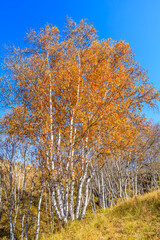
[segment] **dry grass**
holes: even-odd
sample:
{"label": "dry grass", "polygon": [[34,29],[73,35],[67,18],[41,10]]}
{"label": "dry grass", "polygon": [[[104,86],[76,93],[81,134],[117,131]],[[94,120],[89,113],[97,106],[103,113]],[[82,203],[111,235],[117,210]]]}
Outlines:
{"label": "dry grass", "polygon": [[85,219],[81,221],[69,222],[67,226],[63,228],[58,232],[49,237],[43,235],[40,239],[55,240],[92,240],[115,239],[123,239],[121,240],[130,239],[128,240],[135,239],[141,240],[148,239],[160,239],[160,190],[141,196],[135,197],[132,199],[119,203],[115,207],[106,210],[102,210],[94,215],[94,214],[87,215]]}

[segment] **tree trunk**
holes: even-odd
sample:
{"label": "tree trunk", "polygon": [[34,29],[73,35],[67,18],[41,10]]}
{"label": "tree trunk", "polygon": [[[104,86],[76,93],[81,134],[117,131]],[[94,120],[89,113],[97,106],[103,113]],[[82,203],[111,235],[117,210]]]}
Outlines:
{"label": "tree trunk", "polygon": [[40,212],[42,199],[43,193],[43,181],[42,184],[40,196],[38,206],[37,220],[36,235],[35,240],[38,240],[39,235],[39,231],[40,219]]}

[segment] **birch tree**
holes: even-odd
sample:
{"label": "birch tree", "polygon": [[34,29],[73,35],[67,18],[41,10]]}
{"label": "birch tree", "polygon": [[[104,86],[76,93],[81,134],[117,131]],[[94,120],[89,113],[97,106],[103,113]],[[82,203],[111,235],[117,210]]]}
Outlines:
{"label": "birch tree", "polygon": [[[100,170],[99,183],[102,205],[105,206],[105,194],[104,174],[101,170],[106,161],[113,155],[117,160],[121,153],[125,151],[128,146],[133,147],[133,141],[137,135],[138,128],[148,127],[141,113],[144,105],[154,106],[160,95],[149,82],[145,72],[136,61],[129,45],[123,41],[99,40],[94,27],[83,20],[77,25],[72,19],[68,19],[64,32],[60,34],[58,29],[51,25],[47,25],[37,33],[33,30],[25,36],[28,46],[24,49],[13,47],[6,59],[5,66],[8,73],[8,79],[15,82],[14,98],[16,101],[13,106],[12,113],[5,116],[2,122],[5,134],[28,140],[36,150],[38,158],[37,165],[45,169],[44,176],[51,190],[52,202],[56,216],[61,221],[66,223],[69,218],[74,219],[83,218],[90,198],[90,192],[91,180],[96,173],[96,169]],[[119,174],[120,194],[123,195],[122,186],[122,172],[117,164]],[[37,221],[37,237],[40,225]],[[41,194],[38,205],[41,206]],[[112,198],[115,191],[112,191]]]}

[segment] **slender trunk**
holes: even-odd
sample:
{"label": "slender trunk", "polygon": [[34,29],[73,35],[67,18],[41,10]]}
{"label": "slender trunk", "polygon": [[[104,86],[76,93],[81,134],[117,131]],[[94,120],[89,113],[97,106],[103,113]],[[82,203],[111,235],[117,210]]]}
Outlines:
{"label": "slender trunk", "polygon": [[124,197],[123,196],[122,187],[122,183],[121,174],[119,177],[119,184],[120,188],[119,186],[120,198]]}
{"label": "slender trunk", "polygon": [[25,239],[27,240],[28,238],[28,234],[29,226],[28,228],[29,222],[30,210],[31,208],[33,196],[33,191],[34,177],[33,178],[31,185],[30,200],[30,202],[27,214],[26,221],[26,235]]}
{"label": "slender trunk", "polygon": [[48,213],[48,205],[47,198],[46,185],[45,188],[45,202],[46,214],[47,222],[47,226],[49,226],[49,222]]}
{"label": "slender trunk", "polygon": [[127,187],[127,178],[125,181],[125,196],[128,200]]}
{"label": "slender trunk", "polygon": [[51,144],[50,157],[52,169],[53,171],[54,167],[53,154],[53,114],[52,110],[53,112],[52,99],[52,90],[51,79],[50,81],[50,132]]}
{"label": "slender trunk", "polygon": [[74,212],[74,203],[73,199],[74,191],[74,186],[75,182],[74,178],[73,165],[74,150],[73,148],[75,139],[76,131],[76,126],[75,129],[73,129],[74,125],[73,127],[74,119],[74,110],[72,113],[70,127],[70,166],[72,170],[71,179],[70,195],[69,200],[69,207],[71,219],[73,220],[75,219]]}
{"label": "slender trunk", "polygon": [[102,201],[101,188],[99,176],[98,174],[98,181],[97,179],[98,183],[98,197],[99,207],[103,206],[102,205]]}
{"label": "slender trunk", "polygon": [[13,215],[13,187],[12,185],[13,181],[12,168],[12,164],[11,160],[9,164],[10,166],[9,174],[10,176],[10,199],[11,197],[10,204],[9,213],[10,229],[10,240],[14,240],[15,239],[14,232],[13,218],[12,213]]}
{"label": "slender trunk", "polygon": [[78,186],[77,198],[76,209],[75,218],[78,219],[79,217],[80,205],[81,205],[82,191],[83,181],[81,181]]}
{"label": "slender trunk", "polygon": [[54,140],[53,131],[53,108],[52,93],[52,81],[50,71],[49,57],[49,53],[47,51],[47,63],[48,67],[47,71],[47,75],[49,75],[49,106],[50,122],[50,143],[51,141],[50,146],[50,158],[52,170],[54,169],[53,151],[53,144]]}
{"label": "slender trunk", "polygon": [[66,185],[64,199],[64,211],[66,219],[68,219],[68,201],[69,189],[68,182]]}
{"label": "slender trunk", "polygon": [[64,209],[62,195],[60,191],[60,189],[57,184],[56,182],[55,186],[57,199],[59,207],[59,210],[62,217],[63,221],[67,221],[66,220],[64,213]]}
{"label": "slender trunk", "polygon": [[35,240],[38,240],[39,235],[39,231],[40,219],[40,212],[42,199],[43,193],[43,182],[42,185],[39,201],[38,206],[37,220],[36,235]]}
{"label": "slender trunk", "polygon": [[22,234],[21,239],[24,240],[24,225],[25,211],[25,190],[26,176],[26,171],[25,160],[24,162],[24,174],[23,189],[23,193],[22,191],[23,196],[22,203],[23,201],[22,212],[22,223],[21,221]]}
{"label": "slender trunk", "polygon": [[75,182],[76,181],[72,180],[70,190],[70,197],[69,208],[70,214],[72,221],[75,219],[74,212],[74,200],[73,202],[74,188]]}
{"label": "slender trunk", "polygon": [[82,194],[82,190],[83,184],[86,178],[87,174],[88,166],[88,162],[85,167],[83,175],[78,185],[77,200],[76,207],[76,211],[75,216],[77,220],[79,217],[79,213],[81,204]]}
{"label": "slender trunk", "polygon": [[53,214],[52,207],[51,203],[52,199],[50,188],[48,188],[49,194],[49,209],[51,221],[51,229],[53,232],[54,224],[54,219]]}
{"label": "slender trunk", "polygon": [[89,177],[86,182],[85,189],[85,196],[82,210],[81,214],[81,218],[82,220],[85,214],[86,210],[89,200],[88,195],[89,187],[89,183],[91,179],[90,177]]}
{"label": "slender trunk", "polygon": [[138,186],[137,177],[137,173],[138,169],[137,164],[137,160],[136,158],[135,165],[135,195],[139,194],[138,193],[138,187],[137,184]]}
{"label": "slender trunk", "polygon": [[58,209],[56,200],[55,195],[55,189],[52,189],[52,202],[56,215],[59,220],[62,220],[62,217],[60,211]]}
{"label": "slender trunk", "polygon": [[101,170],[101,181],[102,195],[102,207],[105,208],[105,194],[104,189],[105,189],[104,185],[104,181],[103,170]]}

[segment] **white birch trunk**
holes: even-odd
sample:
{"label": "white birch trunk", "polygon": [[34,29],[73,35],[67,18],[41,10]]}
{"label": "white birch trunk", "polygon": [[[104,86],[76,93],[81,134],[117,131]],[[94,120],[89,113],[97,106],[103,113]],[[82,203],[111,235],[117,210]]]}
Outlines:
{"label": "white birch trunk", "polygon": [[51,228],[52,232],[54,228],[54,219],[53,215],[52,206],[51,201],[52,203],[52,197],[51,193],[50,188],[48,188],[49,194],[49,209],[51,220],[50,225],[51,223]]}
{"label": "white birch trunk", "polygon": [[76,219],[75,218],[74,213],[74,200],[73,202],[74,188],[75,181],[74,179],[73,164],[74,151],[73,147],[75,138],[76,130],[76,126],[75,129],[74,133],[73,131],[74,115],[74,112],[72,112],[70,127],[70,161],[72,174],[71,175],[71,180],[72,178],[71,182],[70,191],[69,206],[70,215],[72,220]]}
{"label": "white birch trunk", "polygon": [[105,193],[104,189],[105,189],[104,185],[104,181],[103,170],[101,170],[101,181],[102,195],[102,207],[105,208]]}
{"label": "white birch trunk", "polygon": [[85,196],[82,210],[81,215],[81,219],[83,219],[85,214],[86,210],[89,200],[88,195],[89,187],[89,183],[91,179],[90,177],[89,177],[86,182],[85,189]]}
{"label": "white birch trunk", "polygon": [[[46,185],[45,187],[45,204],[46,212],[47,224],[47,228],[48,226],[49,227],[49,222],[48,213],[48,203],[47,198]],[[49,228],[48,229],[49,232]]]}
{"label": "white birch trunk", "polygon": [[78,219],[79,218],[79,214],[81,202],[82,196],[82,191],[83,181],[81,181],[78,186],[77,198],[76,209],[75,218]]}
{"label": "white birch trunk", "polygon": [[52,88],[51,79],[50,82],[50,131],[51,145],[50,154],[50,158],[51,162],[52,170],[54,169],[54,165],[53,154],[53,140],[54,142],[53,137],[53,114],[52,110],[53,112],[52,99]]}
{"label": "white birch trunk", "polygon": [[56,190],[52,189],[52,203],[57,217],[61,222],[62,218],[60,211],[58,209],[56,200],[55,195],[55,191]]}
{"label": "white birch trunk", "polygon": [[64,199],[64,213],[67,220],[68,220],[69,211],[68,202],[69,191],[68,182],[66,185]]}
{"label": "white birch trunk", "polygon": [[23,194],[22,192],[23,196],[23,197],[22,201],[23,203],[22,210],[22,214],[21,229],[22,229],[21,232],[22,230],[21,239],[24,240],[24,225],[25,211],[25,192],[26,178],[26,169],[25,160],[24,162],[24,173],[23,174],[24,178],[23,185],[22,190],[23,188]]}
{"label": "white birch trunk", "polygon": [[77,200],[76,205],[76,209],[75,218],[78,219],[79,217],[80,208],[81,204],[82,194],[82,190],[83,184],[86,178],[88,166],[88,163],[85,167],[83,176],[82,177],[78,185]]}
{"label": "white birch trunk", "polygon": [[70,195],[69,210],[72,221],[75,219],[74,212],[74,200],[73,202],[74,188],[75,182],[76,181],[72,180],[70,190]]}
{"label": "white birch trunk", "polygon": [[27,212],[26,223],[26,234],[25,239],[28,240],[28,234],[29,226],[28,228],[29,222],[30,211],[32,203],[33,199],[32,201],[33,197],[33,191],[34,177],[33,177],[31,185],[30,200],[29,207]]}
{"label": "white birch trunk", "polygon": [[9,214],[10,230],[10,240],[14,240],[15,238],[14,231],[13,218],[12,213],[13,215],[13,185],[12,187],[13,181],[12,163],[10,160],[9,165],[10,165],[9,168],[10,184],[10,199],[11,197],[10,201]]}
{"label": "white birch trunk", "polygon": [[39,201],[38,206],[37,220],[36,233],[35,240],[38,240],[39,234],[39,230],[40,226],[39,228],[40,224],[40,212],[42,200],[43,194],[43,182],[42,185]]}
{"label": "white birch trunk", "polygon": [[47,51],[47,63],[48,67],[47,71],[47,75],[49,75],[49,104],[50,120],[50,139],[51,143],[50,148],[50,158],[52,170],[54,169],[53,151],[53,144],[54,140],[53,131],[53,109],[52,94],[52,81],[50,71],[49,58],[49,54]]}
{"label": "white birch trunk", "polygon": [[135,194],[137,197],[138,191],[138,187],[137,184],[138,186],[137,175],[138,169],[137,162],[137,158],[135,161]]}

